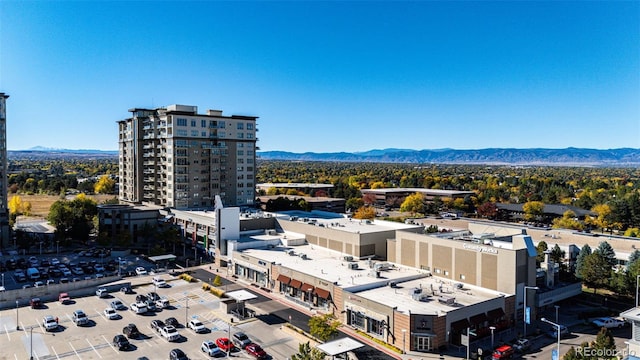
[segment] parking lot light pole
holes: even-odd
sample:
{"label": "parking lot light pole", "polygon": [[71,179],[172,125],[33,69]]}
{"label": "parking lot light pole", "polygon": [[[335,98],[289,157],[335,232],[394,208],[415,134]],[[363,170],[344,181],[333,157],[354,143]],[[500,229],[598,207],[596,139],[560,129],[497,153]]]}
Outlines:
{"label": "parking lot light pole", "polygon": [[638,290],[640,277],[640,273],[636,278],[636,286],[635,307],[638,307]]}
{"label": "parking lot light pole", "polygon": [[531,289],[533,290],[537,290],[540,288],[536,286],[524,286],[524,301],[523,318],[524,328],[523,337],[526,338],[527,336],[527,290]]}
{"label": "parking lot light pole", "polygon": [[20,301],[16,300],[16,330],[20,330],[19,323],[19,302]]}
{"label": "parking lot light pole", "polygon": [[489,327],[491,331],[491,347],[493,350],[494,346],[494,332],[496,328],[497,327],[491,326]]}
{"label": "parking lot light pole", "polygon": [[541,322],[545,322],[556,327],[557,335],[557,356],[559,360],[560,358],[560,347],[561,329],[561,325],[558,324],[550,321],[545,318],[541,318]]}
{"label": "parking lot light pole", "polygon": [[227,353],[227,357],[230,357],[231,345],[232,344],[231,337],[231,323],[233,322],[233,318],[231,318],[229,323],[228,330],[228,340]]}
{"label": "parking lot light pole", "polygon": [[4,289],[5,284],[4,279],[4,273],[2,273],[2,288]]}
{"label": "parking lot light pole", "polygon": [[189,307],[188,306],[189,299],[187,296],[186,300],[185,313],[185,327],[188,323],[188,311]]}
{"label": "parking lot light pole", "polygon": [[30,360],[34,360],[33,355],[33,327],[31,327],[30,330]]}
{"label": "parking lot light pole", "polygon": [[559,323],[559,310],[560,306],[558,305],[554,305],[555,309],[555,322],[558,323]]}
{"label": "parking lot light pole", "polygon": [[118,277],[122,276],[121,275],[121,268],[122,266],[121,261],[121,257],[118,257]]}

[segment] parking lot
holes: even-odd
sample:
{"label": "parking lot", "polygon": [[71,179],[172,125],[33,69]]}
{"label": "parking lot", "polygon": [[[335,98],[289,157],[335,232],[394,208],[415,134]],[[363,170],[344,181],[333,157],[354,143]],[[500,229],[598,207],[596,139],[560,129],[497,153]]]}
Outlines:
{"label": "parking lot", "polygon": [[[230,317],[220,311],[218,298],[201,289],[202,283],[190,283],[164,274],[160,276],[169,283],[170,287],[163,288],[155,287],[151,282],[151,276],[137,276],[135,283],[145,284],[133,287],[134,293],[114,292],[105,297],[92,296],[74,299],[70,303],[46,302],[42,308],[34,309],[26,306],[0,311],[0,336],[3,347],[0,359],[26,359],[31,356],[35,359],[59,359],[66,358],[89,359],[168,359],[170,350],[178,348],[184,351],[190,359],[205,359],[210,357],[200,350],[203,341],[217,339],[241,331],[247,334],[252,341],[261,345],[272,359],[285,359],[297,352],[299,341],[280,329],[280,324],[270,324],[254,318],[243,322],[230,324]],[[165,309],[138,315],[129,308],[136,300],[136,296],[150,293],[155,291],[161,297],[167,297],[170,305]],[[152,320],[165,320],[170,317],[176,318],[179,323],[177,327],[180,336],[177,341],[169,342],[151,327]],[[135,324],[141,333],[140,337],[130,339],[131,349],[119,350],[113,344],[114,335],[123,334],[123,328],[131,323]],[[117,311],[117,318],[109,320],[103,311],[116,299],[120,300],[130,309]],[[73,321],[73,311],[82,309],[90,319],[86,326],[77,326]],[[44,329],[43,318],[48,315],[57,318],[59,323],[58,329],[48,332]],[[205,332],[197,333],[185,326],[190,319],[198,319],[206,326]],[[236,349],[232,353],[233,357],[250,359],[255,358],[243,350]]]}

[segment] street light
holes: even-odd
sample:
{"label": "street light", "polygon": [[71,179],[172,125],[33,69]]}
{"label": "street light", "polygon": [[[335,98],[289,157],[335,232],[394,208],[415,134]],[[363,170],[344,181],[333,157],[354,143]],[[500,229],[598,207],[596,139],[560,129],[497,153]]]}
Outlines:
{"label": "street light", "polygon": [[406,329],[402,329],[403,341],[403,354],[406,354],[406,334],[407,330]]}
{"label": "street light", "polygon": [[524,327],[523,337],[526,338],[527,336],[527,321],[531,319],[527,319],[527,290],[531,289],[536,290],[540,289],[536,286],[524,286],[524,309],[523,313]]}
{"label": "street light", "polygon": [[493,350],[494,346],[494,330],[497,328],[493,326],[488,327],[490,328],[491,332],[491,347]]}
{"label": "street light", "polygon": [[559,315],[558,311],[560,307],[559,305],[554,305],[555,309],[555,316],[556,314],[555,321],[557,323],[559,323]]}
{"label": "street light", "polygon": [[229,341],[227,348],[227,357],[230,357],[231,345],[231,325],[233,322],[233,318],[230,318],[230,320],[228,328],[228,343]]}
{"label": "street light", "polygon": [[121,257],[118,257],[118,277],[122,276],[121,275],[121,271],[122,263]]}
{"label": "street light", "polygon": [[541,321],[552,325],[556,327],[557,335],[557,357],[559,360],[560,356],[560,347],[561,329],[561,325],[558,324],[550,321],[545,318],[542,318]]}
{"label": "street light", "polygon": [[188,311],[189,307],[188,306],[189,299],[187,296],[186,300],[185,313],[185,324],[188,324]]}
{"label": "street light", "polygon": [[16,300],[16,330],[20,330],[19,323],[19,302],[20,301]]}
{"label": "street light", "polygon": [[2,273],[2,288],[4,289],[5,284],[4,279],[4,273]]}

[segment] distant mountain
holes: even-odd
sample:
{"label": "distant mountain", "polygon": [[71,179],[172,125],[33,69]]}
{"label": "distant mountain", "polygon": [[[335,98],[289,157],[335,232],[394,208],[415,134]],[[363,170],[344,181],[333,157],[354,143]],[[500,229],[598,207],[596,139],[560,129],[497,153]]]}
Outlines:
{"label": "distant mountain", "polygon": [[264,160],[321,161],[350,162],[411,163],[473,164],[520,165],[553,165],[576,166],[627,166],[636,167],[640,166],[640,149],[625,148],[601,150],[576,148],[554,149],[535,148],[529,149],[497,148],[488,148],[473,150],[439,149],[431,150],[387,149],[353,153],[344,152],[328,153],[295,153],[280,151],[270,151],[258,152],[259,158]]}
{"label": "distant mountain", "polygon": [[25,150],[7,150],[7,157],[10,159],[48,159],[71,158],[117,158],[118,154],[118,150],[104,150],[82,149],[73,150],[71,149],[60,149],[48,148],[40,146],[38,146]]}

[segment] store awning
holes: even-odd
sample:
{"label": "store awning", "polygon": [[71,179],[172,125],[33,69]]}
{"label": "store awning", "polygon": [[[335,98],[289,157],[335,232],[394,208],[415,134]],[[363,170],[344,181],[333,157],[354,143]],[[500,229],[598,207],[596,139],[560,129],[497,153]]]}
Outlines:
{"label": "store awning", "polygon": [[469,321],[465,318],[451,323],[451,331],[457,331],[455,332],[461,331],[469,327],[470,327],[470,325]]}
{"label": "store awning", "polygon": [[490,320],[490,321],[498,319],[505,315],[505,313],[503,309],[502,308],[498,308],[496,309],[490,310],[487,314],[488,320]]}
{"label": "store awning", "polygon": [[326,290],[319,288],[315,288],[314,293],[315,294],[319,297],[325,299],[330,299],[330,292]]}
{"label": "store awning", "polygon": [[302,283],[301,281],[295,279],[291,279],[291,281],[289,285],[290,286],[294,288],[299,289],[301,287]]}
{"label": "store awning", "polygon": [[477,325],[487,321],[487,317],[485,313],[481,313],[470,317],[470,323],[473,325]]}
{"label": "store awning", "polygon": [[277,278],[277,281],[284,284],[289,284],[291,280],[290,278],[284,275],[280,274]]}
{"label": "store awning", "polygon": [[314,289],[314,286],[306,283],[303,283],[301,287],[301,289],[303,292],[307,292]]}

